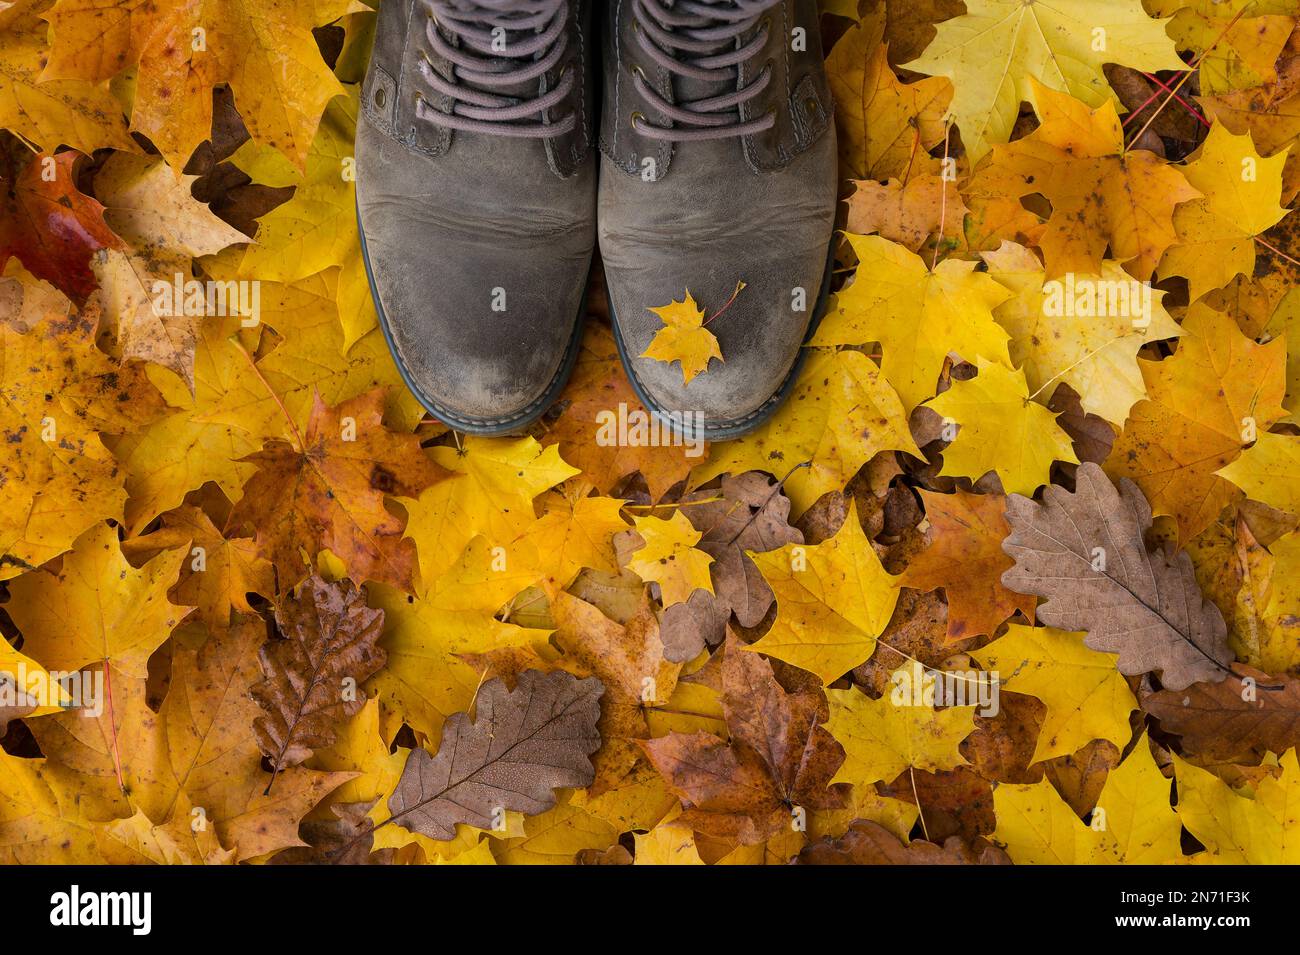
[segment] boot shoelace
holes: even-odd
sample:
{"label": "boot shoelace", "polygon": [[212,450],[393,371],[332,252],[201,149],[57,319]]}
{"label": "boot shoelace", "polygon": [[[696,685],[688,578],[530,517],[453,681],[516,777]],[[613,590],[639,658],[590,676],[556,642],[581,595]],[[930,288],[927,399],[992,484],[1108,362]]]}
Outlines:
{"label": "boot shoelace", "polygon": [[[424,56],[418,65],[422,76],[435,93],[452,98],[451,111],[438,111],[417,95],[417,116],[432,124],[456,130],[511,137],[539,139],[561,136],[575,129],[576,117],[572,112],[556,122],[519,122],[541,116],[565,100],[575,84],[575,74],[566,63],[554,88],[532,99],[497,92],[539,79],[558,64],[567,50],[568,0],[427,0],[429,15],[425,30],[431,51],[451,64],[451,79],[444,78]],[[445,39],[440,26],[459,40],[459,47]]]}
{"label": "boot shoelace", "polygon": [[[706,82],[732,82],[738,87],[730,93],[672,104],[650,85],[639,68],[633,70],[633,85],[648,107],[680,125],[670,128],[649,123],[639,112],[632,115],[632,128],[651,139],[680,142],[723,139],[750,135],[771,129],[777,118],[771,110],[751,120],[741,119],[741,107],[757,98],[771,82],[770,64],[746,85],[740,85],[740,68],[766,47],[771,28],[763,15],[782,0],[633,0],[633,26],[638,44],[653,62],[674,75]],[[741,37],[761,22],[760,28],[751,40],[738,46]]]}

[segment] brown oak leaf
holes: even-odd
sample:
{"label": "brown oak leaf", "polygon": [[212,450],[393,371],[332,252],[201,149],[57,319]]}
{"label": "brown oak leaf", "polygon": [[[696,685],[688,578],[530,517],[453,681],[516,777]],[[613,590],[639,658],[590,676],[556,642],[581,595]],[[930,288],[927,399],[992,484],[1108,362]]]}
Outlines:
{"label": "brown oak leaf", "polygon": [[614,620],[593,604],[562,591],[549,606],[555,631],[552,642],[564,653],[557,659],[546,659],[532,646],[494,650],[485,654],[465,654],[465,659],[476,669],[513,681],[519,673],[531,669],[561,669],[581,679],[595,676],[605,688],[598,727],[603,743],[600,752],[593,758],[596,774],[588,795],[600,795],[628,774],[641,755],[634,741],[651,737],[646,711],[666,704],[673,695],[681,666],[668,660],[659,622],[646,589],[641,587],[640,600],[633,614],[625,620]]}
{"label": "brown oak leaf", "polygon": [[299,585],[297,595],[289,594],[276,602],[275,619],[283,639],[271,639],[260,649],[259,662],[265,678],[250,691],[265,713],[253,723],[258,743],[276,774],[307,759],[315,749],[336,743],[338,724],[357,713],[366,701],[356,688],[384,665],[387,653],[376,644],[383,629],[384,611],[367,607],[365,593],[346,580],[330,583],[314,574]]}
{"label": "brown oak leaf", "polygon": [[498,678],[485,683],[478,694],[476,719],[470,720],[468,713],[459,712],[446,721],[436,757],[421,748],[412,751],[388,804],[392,821],[407,829],[440,841],[455,838],[457,823],[490,829],[500,811],[519,811],[532,816],[555,806],[555,788],[589,786],[595,774],[589,757],[601,746],[596,726],[600,714],[599,699],[605,687],[595,678],[580,680],[565,672],[543,673],[531,669],[520,674],[513,692]]}
{"label": "brown oak leaf", "polygon": [[678,662],[690,661],[707,646],[716,646],[725,634],[726,623],[733,611],[741,627],[750,628],[760,625],[776,598],[746,552],[767,552],[791,543],[804,544],[803,534],[789,523],[791,504],[780,483],[762,471],[751,471],[723,478],[720,487],[698,490],[682,498],[681,511],[702,536],[696,547],[715,559],[710,566],[714,595],[698,589],[689,600],[666,609],[663,624],[667,659]]}
{"label": "brown oak leaf", "polygon": [[1231,673],[1226,624],[1218,608],[1200,594],[1188,553],[1149,549],[1144,539],[1152,523],[1151,507],[1136,485],[1124,478],[1117,489],[1099,466],[1087,462],[1078,468],[1074,494],[1054,485],[1044,489],[1042,505],[1015,493],[1008,498],[1007,517],[1014,531],[1002,545],[1017,563],[1002,575],[1002,583],[1012,590],[1047,598],[1036,610],[1040,622],[1068,631],[1087,631],[1085,644],[1095,650],[1119,654],[1118,669],[1127,676],[1160,670],[1162,685],[1176,691],[1200,681],[1220,682]]}

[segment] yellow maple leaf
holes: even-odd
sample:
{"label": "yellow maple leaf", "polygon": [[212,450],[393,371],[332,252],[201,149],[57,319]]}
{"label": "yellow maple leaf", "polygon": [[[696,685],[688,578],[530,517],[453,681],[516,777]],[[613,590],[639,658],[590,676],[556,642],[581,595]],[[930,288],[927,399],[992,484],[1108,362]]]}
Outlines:
{"label": "yellow maple leaf", "polygon": [[105,862],[115,865],[227,865],[236,863],[237,851],[222,846],[215,828],[211,826],[196,827],[193,808],[182,792],[178,797],[169,817],[164,824],[154,824],[142,810],[136,809],[132,816],[96,826],[95,841]]}
{"label": "yellow maple leaf", "polygon": [[79,538],[58,572],[38,572],[22,576],[10,584],[11,599],[6,608],[25,637],[24,650],[49,669],[76,671],[94,662],[108,662],[130,676],[145,678],[148,659],[191,608],[174,606],[167,600],[167,591],[176,580],[185,551],[162,553],[137,570],[129,565],[123,555],[114,530],[105,524],[97,524]]}
{"label": "yellow maple leaf", "polygon": [[[177,410],[157,422],[126,435],[114,449],[125,470],[127,492],[126,523],[128,533],[138,534],[155,516],[179,506],[187,492],[213,480],[231,501],[240,499],[243,485],[257,468],[241,459],[259,450],[266,435],[259,423],[241,415],[239,410],[257,405],[263,396],[259,394],[260,384],[239,344],[227,338],[229,330],[216,321],[205,321],[199,328],[194,355],[194,396],[181,383],[166,396]],[[270,433],[277,437],[288,430],[287,423]]]}
{"label": "yellow maple leaf", "polygon": [[425,577],[414,597],[392,587],[372,584],[368,588],[374,604],[385,611],[385,627],[381,643],[387,654],[387,665],[369,681],[388,706],[395,707],[416,731],[436,741],[446,717],[469,708],[483,676],[465,661],[464,654],[481,654],[496,649],[546,643],[550,631],[530,630],[495,618],[511,598],[536,583],[541,576],[537,569],[517,559],[499,565],[486,538],[476,537],[447,571],[435,577]]}
{"label": "yellow maple leaf", "polygon": [[589,496],[590,485],[580,482],[571,482],[559,490],[546,493],[538,502],[543,513],[525,532],[521,541],[536,548],[538,566],[545,574],[545,585],[553,591],[567,587],[584,567],[614,574],[619,571],[611,538],[615,534],[628,528],[620,512],[627,502],[607,497]]}
{"label": "yellow maple leaf", "polygon": [[1034,696],[1045,703],[1047,711],[1038,736],[1032,762],[1070,755],[1095,738],[1109,740],[1122,750],[1131,738],[1129,715],[1138,705],[1124,677],[1116,669],[1117,655],[1098,652],[1084,646],[1081,635],[1044,627],[1030,627],[1012,623],[1000,638],[971,654],[985,670],[999,672],[998,685],[1007,691]]}
{"label": "yellow maple leaf", "polygon": [[432,858],[432,865],[475,865],[495,866],[497,862],[491,851],[493,845],[489,842],[485,840],[476,843],[470,848],[447,857],[436,855]]}
{"label": "yellow maple leaf", "polygon": [[523,823],[524,834],[520,837],[491,843],[492,853],[500,863],[515,865],[572,864],[577,853],[587,849],[599,851],[609,848],[618,841],[619,833],[615,827],[574,805],[567,799],[562,798],[555,807],[538,815],[526,817]]}
{"label": "yellow maple leaf", "polygon": [[904,247],[877,236],[846,235],[859,261],[854,283],[837,297],[835,311],[828,315],[813,338],[812,345],[860,345],[879,341],[883,351],[882,368],[909,412],[934,394],[947,354],[955,353],[971,362],[981,357],[1010,365],[1006,333],[994,320],[992,311],[1012,294],[985,274],[974,271],[977,263],[952,259],[944,260],[931,272],[920,257]]}
{"label": "yellow maple leaf", "polygon": [[[667,363],[679,361],[684,385],[706,370],[711,359],[724,360],[716,336],[704,326],[704,314],[687,289],[683,301],[647,309],[664,321],[664,327],[656,332],[650,344],[641,356]],[[737,295],[744,286],[743,281],[736,288]]]}
{"label": "yellow maple leaf", "polygon": [[1300,514],[1300,438],[1290,435],[1266,433],[1259,435],[1255,443],[1229,464],[1214,473],[1230,481],[1246,493],[1248,497],[1289,513]]}
{"label": "yellow maple leaf", "polygon": [[848,831],[854,821],[864,819],[877,823],[892,833],[902,842],[906,842],[919,816],[919,808],[914,800],[881,796],[874,785],[853,785],[848,805],[842,809],[814,810],[808,816],[808,835],[811,840],[829,837],[838,838]]}
{"label": "yellow maple leaf", "polygon": [[1242,647],[1241,657],[1254,666],[1269,673],[1286,672],[1300,664],[1300,540],[1300,534],[1291,533],[1271,544],[1267,551],[1257,546],[1256,553],[1267,559],[1267,566],[1259,572],[1266,582],[1262,593],[1253,593],[1245,581],[1237,596],[1239,614],[1248,613],[1257,621],[1257,627],[1243,626],[1239,639],[1233,641],[1234,648]]}
{"label": "yellow maple leaf", "polygon": [[107,89],[95,83],[76,78],[52,80],[41,75],[48,58],[48,25],[42,17],[45,5],[44,0],[19,0],[0,9],[0,127],[12,130],[44,150],[51,151],[63,142],[88,155],[103,146],[136,153],[139,149],[128,133],[122,105]]}
{"label": "yellow maple leaf", "polygon": [[1197,52],[1198,74],[1201,91],[1206,94],[1257,87],[1276,78],[1275,65],[1294,27],[1295,5],[1289,0],[1146,0],[1146,7],[1153,16],[1173,17],[1167,24],[1167,32],[1180,48]]}
{"label": "yellow maple leaf", "polygon": [[1108,475],[1133,479],[1151,503],[1155,515],[1171,515],[1178,523],[1180,540],[1189,540],[1210,524],[1238,493],[1229,481],[1215,473],[1233,461],[1258,431],[1260,435],[1286,414],[1280,403],[1285,389],[1285,341],[1277,340],[1261,345],[1244,336],[1229,317],[1198,303],[1187,312],[1177,352],[1162,362],[1141,362],[1149,398],[1135,404],[1105,464]]}
{"label": "yellow maple leaf", "polygon": [[[1109,773],[1093,812],[1094,825],[1085,824],[1059,795],[1047,778],[1030,785],[1000,783],[993,792],[997,828],[992,837],[1017,864],[1158,864],[1181,860],[1179,818],[1170,807],[1170,781],[1163,776],[1155,763],[1144,735],[1128,758]],[[1183,795],[1183,774],[1180,766],[1178,774],[1180,802]]]}
{"label": "yellow maple leaf", "polygon": [[504,549],[500,556],[509,562],[534,563],[537,557],[529,555],[530,546],[514,546],[527,535],[535,519],[533,498],[579,473],[561,459],[557,445],[544,448],[533,438],[486,438],[470,436],[464,439],[460,447],[438,446],[431,449],[434,461],[453,473],[412,499],[401,499],[409,514],[407,536],[419,542],[419,567],[425,583],[431,583],[455,564],[469,541],[482,534],[490,546]]}
{"label": "yellow maple leaf", "polygon": [[893,612],[898,597],[897,580],[885,571],[858,520],[856,503],[851,503],[843,524],[832,538],[817,545],[787,545],[779,550],[749,554],[776,596],[777,616],[769,632],[747,649],[771,655],[815,674],[827,685],[870,657]]}
{"label": "yellow maple leaf", "polygon": [[342,723],[334,744],[314,750],[310,765],[314,768],[333,772],[356,773],[356,777],[343,784],[332,794],[331,803],[374,803],[388,798],[399,781],[407,755],[400,751],[391,753],[381,731],[380,702],[373,697],[367,700],[360,712]]}
{"label": "yellow maple leaf", "polygon": [[839,151],[843,167],[853,178],[877,180],[906,176],[915,164],[918,171],[934,162],[925,153],[945,138],[944,116],[952,96],[952,84],[944,77],[933,77],[910,84],[900,82],[888,64],[886,46],[874,43],[879,35],[865,24],[852,27],[835,45],[826,59],[827,78],[836,101],[835,112]]}
{"label": "yellow maple leaf", "polygon": [[[630,830],[651,831],[672,812],[681,808],[678,798],[670,791],[664,778],[644,760],[640,760],[631,770],[605,791],[592,796],[592,789],[574,791],[569,803],[625,832]],[[647,714],[661,711],[657,709],[643,711]]]}
{"label": "yellow maple leaf", "polygon": [[96,848],[94,830],[86,818],[72,782],[46,759],[16,757],[0,748],[0,832],[4,836],[0,851],[0,864],[45,865],[96,864],[104,861]]}
{"label": "yellow maple leaf", "polygon": [[337,268],[336,297],[343,333],[344,351],[372,332],[378,333],[378,322],[362,257],[356,213],[355,175],[350,173],[354,159],[354,143],[359,105],[358,86],[349,86],[325,110],[306,158],[305,171],[300,174],[275,151],[246,144],[230,160],[258,183],[278,187],[296,186],[293,198],[258,219],[257,241],[246,248],[239,265],[239,277],[292,283],[328,269]]}
{"label": "yellow maple leaf", "polygon": [[[184,804],[202,808],[204,821],[214,829],[219,845],[233,848],[238,862],[299,844],[298,827],[303,816],[351,775],[291,767],[277,775],[274,789],[267,791],[270,775],[261,769],[262,755],[249,727],[261,711],[248,691],[262,677],[257,655],[266,638],[265,624],[252,616],[219,640],[207,639],[201,630],[178,634],[173,644],[170,690],[156,714],[146,703],[145,676],[133,677],[110,664],[113,705],[96,715],[81,709],[31,722],[31,727],[48,759],[46,765],[77,797],[80,810],[97,823],[128,818],[138,809],[150,820],[171,820]],[[186,827],[195,820],[187,813]]]}
{"label": "yellow maple leaf", "polygon": [[704,865],[696,847],[695,834],[689,826],[673,821],[666,821],[647,832],[634,834],[635,850],[634,865]]}
{"label": "yellow maple leaf", "polygon": [[997,251],[981,253],[991,276],[1016,295],[993,311],[996,319],[1011,335],[1011,360],[1024,370],[1028,387],[1049,399],[1057,382],[1068,384],[1079,396],[1084,411],[1121,425],[1134,403],[1145,396],[1145,385],[1136,354],[1143,344],[1179,336],[1180,329],[1162,305],[1164,292],[1132,278],[1111,260],[1103,262],[1100,274],[1072,276],[1048,282],[1039,258],[1027,248],[1005,241]]}
{"label": "yellow maple leaf", "polygon": [[804,364],[791,396],[769,421],[747,436],[714,445],[709,461],[692,471],[693,480],[702,482],[723,473],[739,474],[751,470],[763,470],[785,479],[783,487],[792,502],[792,513],[797,517],[824,493],[843,488],[861,467],[882,451],[900,450],[920,459],[901,402],[879,367],[860,351],[816,349]]}
{"label": "yellow maple leaf", "polygon": [[[4,471],[0,494],[0,579],[6,579],[47,561],[68,549],[82,532],[104,518],[121,519],[124,498],[121,469],[105,445],[104,437],[133,433],[158,417],[164,407],[157,391],[139,371],[111,360],[93,345],[94,323],[48,320],[22,335],[8,325],[0,325],[0,433],[4,439]],[[75,334],[64,334],[69,327],[80,330]]]}
{"label": "yellow maple leaf", "polygon": [[1179,796],[1178,817],[1190,833],[1205,846],[1205,851],[1193,859],[1218,864],[1290,865],[1300,862],[1300,828],[1295,821],[1295,806],[1300,797],[1300,769],[1295,748],[1290,748],[1276,762],[1282,771],[1278,777],[1265,776],[1255,785],[1253,793],[1238,794],[1217,776],[1174,755]]}
{"label": "yellow maple leaf", "polygon": [[[849,782],[859,787],[878,781],[890,781],[908,769],[936,772],[950,770],[968,763],[957,747],[974,729],[975,706],[952,706],[939,709],[906,691],[891,691],[874,700],[856,688],[826,691],[831,713],[826,727],[845,749],[846,759],[832,782]],[[920,666],[905,665],[890,677],[895,689],[904,688],[921,675]]]}
{"label": "yellow maple leaf", "polygon": [[[195,177],[176,177],[161,160],[118,153],[109,158],[95,178],[96,194],[105,206],[105,221],[128,244],[125,250],[107,249],[104,263],[94,266],[102,284],[100,294],[123,356],[154,362],[174,371],[193,389],[194,385],[194,357],[199,319],[217,300],[208,300],[206,287],[192,281],[191,260],[248,241],[248,237],[220,220],[190,194]],[[251,304],[251,294],[241,295],[222,285],[223,303],[230,314]],[[202,308],[195,308],[190,288],[203,288]]]}
{"label": "yellow maple leaf", "polygon": [[848,199],[847,231],[857,234],[876,233],[885,238],[899,243],[917,253],[932,237],[955,243],[961,239],[967,212],[955,180],[932,174],[911,175],[905,182],[893,177],[884,183],[868,180],[855,182],[855,191]]}
{"label": "yellow maple leaf", "polygon": [[1149,151],[1126,149],[1123,130],[1114,103],[1108,100],[1094,109],[1079,100],[1032,81],[1033,103],[1041,124],[1034,132],[1010,144],[994,147],[992,159],[972,185],[972,195],[985,198],[1002,197],[1020,198],[1041,193],[1051,204],[1052,212],[1040,243],[1050,279],[1070,273],[1100,274],[1106,247],[1133,277],[1148,280],[1166,249],[1179,240],[1172,219],[1176,204],[1201,197],[1180,171]]}
{"label": "yellow maple leaf", "polygon": [[172,594],[175,603],[195,606],[205,623],[216,633],[224,632],[229,627],[232,611],[254,613],[246,595],[252,591],[271,599],[275,595],[274,572],[271,563],[257,555],[255,543],[252,537],[226,537],[201,509],[187,505],[164,515],[161,528],[146,536],[127,539],[122,544],[123,553],[133,558],[151,556],[161,550],[182,548],[186,556],[179,579],[173,587]]}
{"label": "yellow maple leaf", "polygon": [[714,558],[694,546],[703,536],[678,509],[667,520],[650,515],[634,518],[636,531],[646,543],[634,551],[626,567],[644,580],[658,583],[662,591],[662,602],[665,608],[686,601],[695,590],[701,589],[713,594],[713,586],[709,568]]}
{"label": "yellow maple leaf", "polygon": [[1266,159],[1257,153],[1249,133],[1236,137],[1218,122],[1184,170],[1188,182],[1204,196],[1178,206],[1173,220],[1179,241],[1165,252],[1158,271],[1161,277],[1176,275],[1187,276],[1192,301],[1229,283],[1237,274],[1252,275],[1255,264],[1255,238],[1279,222],[1289,211],[1281,207],[1282,173],[1287,157],[1286,150]]}
{"label": "yellow maple leaf", "polygon": [[[231,335],[242,323],[238,317],[208,316],[199,323],[195,345],[193,394],[181,380],[167,373],[150,373],[174,412],[148,426],[134,429],[114,446],[126,470],[128,530],[135,535],[154,517],[179,505],[187,492],[213,480],[231,501],[237,500],[254,467],[241,459],[259,450],[267,439],[293,440],[292,429],[305,430],[315,395],[335,405],[383,385],[388,386],[384,415],[399,429],[412,430],[425,412],[401,382],[379,329],[375,328],[348,350],[345,346],[335,303],[337,268],[289,284],[258,279],[260,314],[254,334],[261,332],[265,346],[260,350]],[[236,266],[243,250],[233,247],[203,260],[204,269],[215,282],[239,281]]]}
{"label": "yellow maple leaf", "polygon": [[[18,651],[6,640],[0,639],[0,686],[6,686],[6,695],[13,693],[15,708],[33,707],[30,711],[20,714],[25,718],[33,718],[59,712],[62,707],[71,705],[73,701],[59,682],[52,680],[49,672],[36,661]],[[5,711],[9,703],[0,704],[0,726],[4,725]],[[25,674],[26,680],[19,678]]]}
{"label": "yellow maple leaf", "polygon": [[938,24],[938,34],[921,56],[903,67],[927,74],[948,76],[953,82],[952,112],[971,160],[978,161],[996,144],[1007,142],[1017,117],[1020,102],[1035,99],[1031,86],[1035,81],[1096,107],[1114,97],[1101,68],[1107,62],[1147,71],[1185,69],[1161,21],[1149,18],[1139,0],[1062,0],[1049,4],[1010,0],[967,0],[965,14]]}
{"label": "yellow maple leaf", "polygon": [[1048,482],[1051,463],[1056,460],[1078,464],[1070,438],[1056,423],[1057,415],[1030,398],[1023,370],[1012,371],[1001,365],[981,360],[976,378],[954,382],[950,389],[928,403],[935,412],[960,426],[954,440],[944,451],[943,475],[963,476],[976,480],[992,470],[998,474],[1005,492],[1032,495],[1039,486]]}
{"label": "yellow maple leaf", "polygon": [[333,21],[356,6],[354,0],[268,0],[252,6],[237,0],[209,0],[205,3],[160,5],[133,0],[58,0],[46,15],[54,35],[44,78],[75,78],[98,84],[138,64],[131,128],[147,135],[178,173],[195,149],[210,136],[213,113],[212,87],[225,83],[231,88],[241,116],[254,140],[276,146],[301,166],[324,107],[343,89],[320,55],[311,29]]}

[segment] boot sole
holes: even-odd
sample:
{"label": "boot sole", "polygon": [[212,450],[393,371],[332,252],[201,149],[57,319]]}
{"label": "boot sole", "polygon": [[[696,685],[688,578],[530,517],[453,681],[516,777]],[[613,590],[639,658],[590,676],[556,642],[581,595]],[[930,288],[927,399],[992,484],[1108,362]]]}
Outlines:
{"label": "boot sole", "polygon": [[611,297],[609,303],[611,322],[621,362],[635,395],[656,419],[688,440],[704,439],[709,442],[728,440],[744,436],[756,429],[770,419],[788,397],[807,358],[807,346],[824,316],[828,302],[838,236],[833,235],[830,245],[820,291],[813,315],[797,356],[785,378],[770,398],[749,414],[739,418],[713,423],[706,422],[701,433],[684,431],[681,427],[682,414],[667,411],[655,403],[649,396],[635,372],[634,365],[619,329],[616,311]]}
{"label": "boot sole", "polygon": [[470,435],[494,437],[510,435],[521,431],[541,418],[559,396],[571,375],[581,348],[588,297],[585,293],[575,320],[573,332],[560,365],[544,393],[515,415],[508,418],[479,418],[463,416],[449,410],[425,394],[410,373],[398,350],[375,283],[358,204],[356,209],[358,230],[364,266],[379,324],[396,367],[407,387],[425,409],[438,420],[457,431]]}

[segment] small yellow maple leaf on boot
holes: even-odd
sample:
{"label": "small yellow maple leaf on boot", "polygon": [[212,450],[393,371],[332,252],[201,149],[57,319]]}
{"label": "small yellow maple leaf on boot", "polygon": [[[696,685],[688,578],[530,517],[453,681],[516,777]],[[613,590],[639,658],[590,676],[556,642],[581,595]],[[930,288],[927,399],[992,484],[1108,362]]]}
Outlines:
{"label": "small yellow maple leaf on boot", "polygon": [[[683,384],[689,384],[691,380],[706,370],[711,359],[724,360],[717,338],[706,328],[705,313],[696,302],[688,289],[680,302],[674,300],[669,305],[647,309],[664,321],[664,328],[657,331],[649,346],[641,355],[665,363],[679,361],[683,376]],[[717,318],[733,303],[746,284],[740,281],[730,299],[709,321]]]}

